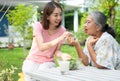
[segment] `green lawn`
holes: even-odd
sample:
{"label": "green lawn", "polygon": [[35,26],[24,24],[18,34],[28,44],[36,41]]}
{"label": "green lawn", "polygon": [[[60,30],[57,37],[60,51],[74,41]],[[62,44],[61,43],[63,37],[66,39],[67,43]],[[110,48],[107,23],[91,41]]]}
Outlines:
{"label": "green lawn", "polygon": [[78,57],[77,54],[76,50],[75,50],[74,46],[64,45],[62,45],[62,47],[61,51],[69,54],[76,58]]}
{"label": "green lawn", "polygon": [[[0,73],[1,71],[2,70],[6,68],[10,68],[11,66],[12,65],[18,68],[19,69],[15,70],[15,72],[13,76],[12,76],[14,80],[12,81],[17,81],[19,77],[18,75],[19,71],[20,73],[21,71],[22,64],[24,60],[23,48],[14,48],[14,50],[9,50],[6,48],[2,48],[4,49],[0,49]],[[75,48],[73,46],[63,45],[61,51],[67,53],[71,54],[73,56],[76,58],[77,58],[77,54]],[[29,52],[29,50],[26,51]]]}
{"label": "green lawn", "polygon": [[19,77],[18,78],[18,73],[21,72],[22,63],[24,59],[23,50],[23,48],[14,48],[14,50],[9,50],[6,48],[2,49],[0,49],[0,73],[1,71],[2,70],[8,68],[10,68],[12,64],[15,68],[16,67],[19,69],[15,70],[15,72],[13,76],[12,76],[14,80],[12,81],[17,81]]}

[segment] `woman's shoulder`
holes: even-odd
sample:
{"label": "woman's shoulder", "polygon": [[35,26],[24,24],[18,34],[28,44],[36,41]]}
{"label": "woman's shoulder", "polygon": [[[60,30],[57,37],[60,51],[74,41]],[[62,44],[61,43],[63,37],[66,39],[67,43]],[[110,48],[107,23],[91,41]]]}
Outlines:
{"label": "woman's shoulder", "polygon": [[34,27],[39,26],[42,24],[40,22],[36,22],[32,25],[34,25]]}
{"label": "woman's shoulder", "polygon": [[63,30],[65,30],[67,29],[63,26],[61,26],[59,27]]}
{"label": "woman's shoulder", "polygon": [[33,24],[33,28],[36,29],[42,29],[42,24],[40,22],[36,22]]}
{"label": "woman's shoulder", "polygon": [[61,32],[65,32],[66,30],[66,28],[62,26],[60,26],[59,31]]}
{"label": "woman's shoulder", "polygon": [[106,32],[104,32],[100,38],[100,39],[105,40],[114,40],[115,38],[110,34]]}
{"label": "woman's shoulder", "polygon": [[104,32],[101,37],[100,36],[99,42],[106,42],[108,44],[118,44],[118,43],[114,37],[110,34],[106,32]]}

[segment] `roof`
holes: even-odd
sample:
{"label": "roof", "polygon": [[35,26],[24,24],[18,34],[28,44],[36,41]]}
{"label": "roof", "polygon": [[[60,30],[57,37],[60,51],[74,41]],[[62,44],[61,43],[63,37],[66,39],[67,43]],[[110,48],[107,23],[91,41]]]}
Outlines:
{"label": "roof", "polygon": [[[9,7],[10,6],[14,6],[20,4],[26,4],[27,5],[32,4],[39,7],[39,9],[43,10],[42,9],[44,8],[45,4],[49,2],[50,1],[52,0],[0,0],[0,5],[1,5],[0,9],[1,9],[5,6]],[[75,9],[76,8],[82,7],[84,4],[84,0],[60,0],[60,3],[64,3],[65,4],[65,8],[64,8],[66,11]]]}

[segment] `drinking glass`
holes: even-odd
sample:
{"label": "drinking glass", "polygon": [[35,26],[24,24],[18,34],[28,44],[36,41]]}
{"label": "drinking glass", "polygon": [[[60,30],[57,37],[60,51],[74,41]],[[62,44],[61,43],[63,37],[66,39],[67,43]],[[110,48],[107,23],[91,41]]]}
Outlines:
{"label": "drinking glass", "polygon": [[62,75],[67,74],[69,70],[69,66],[70,62],[68,61],[59,61],[58,64],[59,62],[60,71]]}

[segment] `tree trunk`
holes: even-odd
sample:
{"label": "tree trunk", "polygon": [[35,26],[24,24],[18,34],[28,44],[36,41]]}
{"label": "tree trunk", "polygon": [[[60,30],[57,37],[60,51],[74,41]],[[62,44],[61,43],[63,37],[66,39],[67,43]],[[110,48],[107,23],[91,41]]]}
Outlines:
{"label": "tree trunk", "polygon": [[111,15],[110,22],[110,26],[113,27],[114,27],[114,23],[115,13],[114,7],[113,6],[110,10]]}
{"label": "tree trunk", "polygon": [[24,55],[25,59],[27,55],[26,43],[26,39],[24,38],[23,38],[23,45]]}

